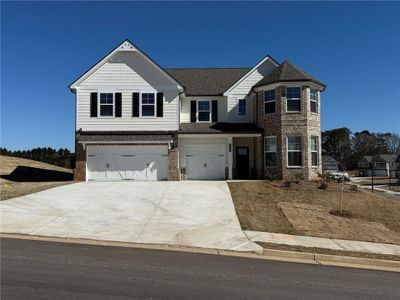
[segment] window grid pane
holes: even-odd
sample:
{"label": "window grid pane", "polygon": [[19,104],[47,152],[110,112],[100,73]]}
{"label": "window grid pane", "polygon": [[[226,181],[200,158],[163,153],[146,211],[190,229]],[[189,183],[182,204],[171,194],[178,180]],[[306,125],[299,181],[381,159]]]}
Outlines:
{"label": "window grid pane", "polygon": [[143,93],[142,96],[142,104],[154,104],[155,102],[155,97],[154,93]]}
{"label": "window grid pane", "polygon": [[239,112],[239,116],[245,116],[246,114],[246,100],[244,99],[239,99],[238,108]]}
{"label": "window grid pane", "polygon": [[265,102],[270,101],[275,101],[275,89],[271,89],[273,90],[266,90],[264,93],[264,100]]}
{"label": "window grid pane", "polygon": [[300,87],[288,87],[287,90],[287,99],[300,99],[301,97],[301,91]]}
{"label": "window grid pane", "polygon": [[198,107],[199,111],[209,111],[210,109],[210,102],[208,101],[199,101],[198,103]]}

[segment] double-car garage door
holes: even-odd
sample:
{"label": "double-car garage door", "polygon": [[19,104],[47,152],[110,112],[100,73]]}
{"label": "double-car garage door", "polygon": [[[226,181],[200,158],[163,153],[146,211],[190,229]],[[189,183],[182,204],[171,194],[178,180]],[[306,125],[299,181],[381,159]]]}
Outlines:
{"label": "double-car garage door", "polygon": [[168,170],[168,146],[149,146],[87,146],[87,172],[88,180],[167,180]]}

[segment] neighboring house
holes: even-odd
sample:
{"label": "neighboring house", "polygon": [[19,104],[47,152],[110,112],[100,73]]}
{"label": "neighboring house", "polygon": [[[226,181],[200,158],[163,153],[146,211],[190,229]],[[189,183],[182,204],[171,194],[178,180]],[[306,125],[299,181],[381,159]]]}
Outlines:
{"label": "neighboring house", "polygon": [[338,161],[333,158],[332,156],[324,155],[322,157],[322,170],[325,172],[338,172],[339,170],[338,165],[339,167],[339,165]]}
{"label": "neighboring house", "polygon": [[372,162],[374,167],[374,176],[385,176],[389,177],[389,173],[392,178],[396,178],[396,163],[397,155],[393,154],[381,154],[373,156],[363,156],[358,162],[359,176],[372,176]]}
{"label": "neighboring house", "polygon": [[286,61],[280,65],[268,55],[252,68],[162,68],[127,39],[70,85],[71,91],[76,94],[76,168],[74,174],[76,180],[162,180],[256,178],[271,176],[279,178],[289,178],[295,173],[301,172],[306,179],[316,178],[321,169],[320,122],[320,92],[324,90],[325,85]]}

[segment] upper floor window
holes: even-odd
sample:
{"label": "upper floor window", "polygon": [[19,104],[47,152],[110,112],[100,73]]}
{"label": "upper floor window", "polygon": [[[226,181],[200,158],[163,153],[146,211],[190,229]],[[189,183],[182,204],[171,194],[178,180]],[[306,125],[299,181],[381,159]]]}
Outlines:
{"label": "upper floor window", "polygon": [[313,89],[311,89],[310,92],[310,111],[314,113],[317,113],[317,92],[318,94],[317,90]]}
{"label": "upper floor window", "polygon": [[318,136],[311,136],[311,166],[318,166]]}
{"label": "upper floor window", "polygon": [[276,102],[275,93],[275,89],[271,89],[273,90],[268,90],[264,91],[264,110],[265,114],[268,113],[274,113],[276,110]]}
{"label": "upper floor window", "polygon": [[239,99],[238,104],[238,115],[241,116],[246,116],[247,113],[246,109],[247,111],[246,103],[246,99]]}
{"label": "upper floor window", "polygon": [[287,111],[293,111],[298,112],[296,111],[301,111],[301,88],[299,87],[287,87],[286,92],[287,90]]}
{"label": "upper floor window", "polygon": [[113,93],[100,93],[100,104],[99,102],[100,110],[100,116],[103,117],[113,117],[114,113],[114,100]]}
{"label": "upper floor window", "polygon": [[301,167],[302,165],[302,137],[300,136],[288,136],[287,139],[287,148],[288,166],[291,167]]}
{"label": "upper floor window", "polygon": [[148,117],[154,117],[156,114],[155,95],[154,93],[142,93],[141,96],[141,116]]}
{"label": "upper floor window", "polygon": [[269,137],[265,137],[265,164],[267,167],[276,166],[276,154],[277,150],[276,143],[276,136],[267,136]]}
{"label": "upper floor window", "polygon": [[201,101],[197,101],[198,122],[210,122],[211,120],[211,112],[210,101],[206,101],[200,100]]}

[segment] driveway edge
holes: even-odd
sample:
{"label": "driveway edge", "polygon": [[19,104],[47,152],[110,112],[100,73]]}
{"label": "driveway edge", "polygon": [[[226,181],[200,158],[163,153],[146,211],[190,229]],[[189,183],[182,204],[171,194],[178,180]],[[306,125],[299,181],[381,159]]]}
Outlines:
{"label": "driveway edge", "polygon": [[82,244],[113,247],[121,247],[141,249],[158,250],[193,253],[204,254],[219,255],[236,257],[271,260],[300,263],[357,268],[396,272],[400,272],[400,262],[396,261],[353,257],[301,252],[270,249],[264,249],[262,254],[251,252],[244,252],[204,248],[199,248],[175,245],[155,244],[144,244],[94,240],[70,238],[49,237],[17,234],[0,233],[0,238],[20,239],[53,242],[69,243],[74,244]]}

